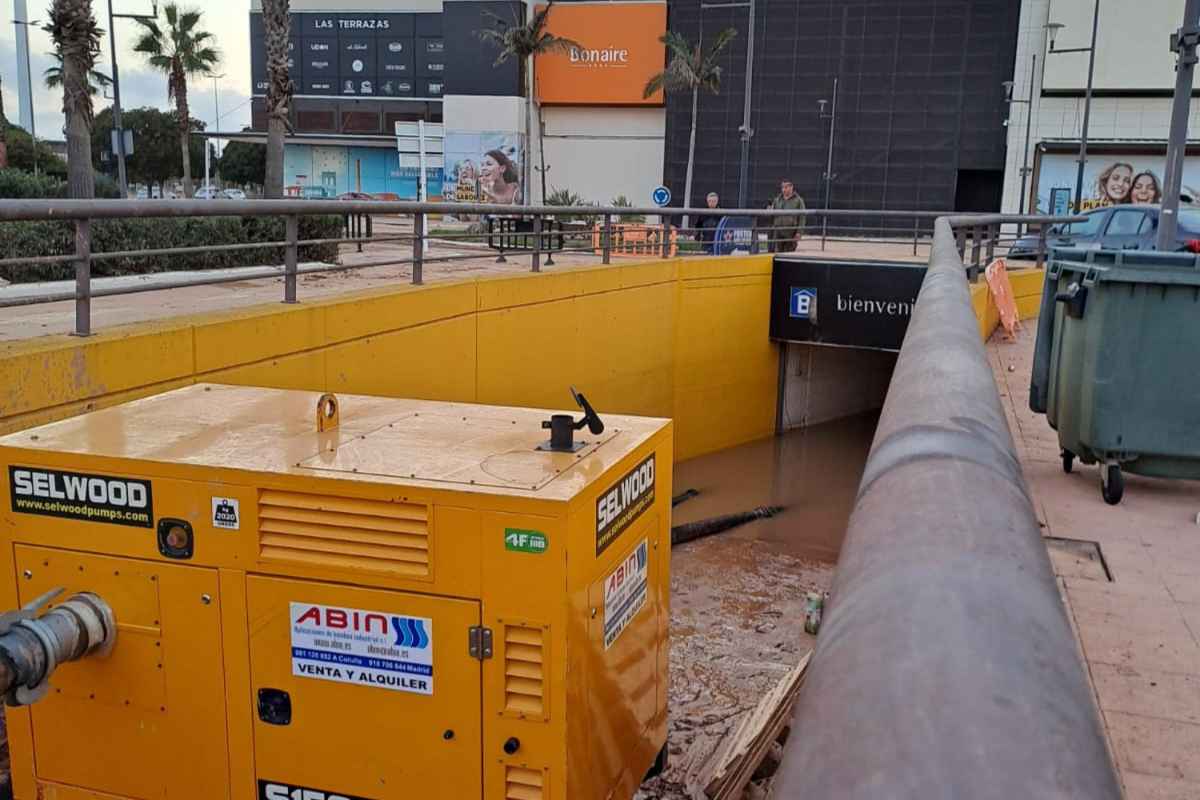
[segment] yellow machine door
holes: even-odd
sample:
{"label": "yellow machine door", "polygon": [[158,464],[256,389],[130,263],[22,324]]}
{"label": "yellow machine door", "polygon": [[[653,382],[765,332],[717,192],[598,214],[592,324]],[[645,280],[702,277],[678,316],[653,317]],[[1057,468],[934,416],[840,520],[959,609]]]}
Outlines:
{"label": "yellow machine door", "polygon": [[315,797],[375,800],[395,798],[479,798],[481,794],[481,662],[469,652],[471,629],[481,624],[478,602],[289,579],[249,576],[247,580],[252,681],[255,707],[255,759],[259,800],[308,800]]}

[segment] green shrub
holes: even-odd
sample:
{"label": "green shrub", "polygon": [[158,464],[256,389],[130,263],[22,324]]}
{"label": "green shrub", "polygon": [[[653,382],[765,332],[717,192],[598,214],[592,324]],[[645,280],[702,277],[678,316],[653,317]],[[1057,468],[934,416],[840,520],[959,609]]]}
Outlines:
{"label": "green shrub", "polygon": [[[15,168],[0,169],[0,199],[46,199],[65,198],[68,194],[68,186],[66,181],[60,178],[42,173],[35,175],[31,172]],[[98,173],[95,177],[95,197],[105,199],[120,198],[119,185],[107,176]]]}
{"label": "green shrub", "polygon": [[[184,218],[128,218],[95,220],[92,225],[92,253],[153,249],[193,247],[213,247],[218,245],[281,241],[286,237],[284,218],[188,217]],[[283,263],[284,251],[280,246],[233,251],[208,251],[160,256],[137,256],[93,262],[92,273],[94,277],[279,264]],[[68,255],[74,252],[74,224],[68,221],[38,222],[0,222],[0,259],[40,256]],[[12,282],[67,280],[74,277],[74,265],[70,263],[48,264],[18,263],[0,266],[0,277]],[[335,215],[299,217],[300,240],[340,238],[344,219]],[[338,253],[336,243],[300,247],[300,261],[336,262]]]}
{"label": "green shrub", "polygon": [[0,170],[0,198],[9,199],[22,199],[53,198],[59,196],[60,187],[65,187],[65,182],[57,178],[42,173],[37,175],[20,169],[7,168]]}
{"label": "green shrub", "polygon": [[[545,205],[550,206],[583,207],[594,205],[585,201],[581,196],[567,189],[555,189],[546,197]],[[585,222],[592,225],[597,219],[595,214],[580,213],[576,214],[559,215],[555,218],[563,222]]]}

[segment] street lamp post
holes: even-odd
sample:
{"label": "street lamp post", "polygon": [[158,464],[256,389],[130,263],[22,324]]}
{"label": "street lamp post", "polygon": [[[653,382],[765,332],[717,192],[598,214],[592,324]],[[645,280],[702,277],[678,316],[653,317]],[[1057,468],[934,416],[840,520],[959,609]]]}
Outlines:
{"label": "street lamp post", "polygon": [[1051,54],[1081,53],[1085,52],[1089,53],[1089,62],[1079,156],[1075,197],[1075,209],[1077,213],[1082,210],[1082,196],[1084,172],[1087,159],[1088,136],[1092,95],[1100,4],[1100,0],[1095,0],[1090,47],[1056,49],[1055,44],[1057,33],[1066,26],[1061,23],[1049,23],[1045,26],[1049,33]]}
{"label": "street lamp post", "polygon": [[1160,219],[1157,235],[1156,248],[1161,251],[1174,250],[1178,227],[1178,211],[1183,171],[1194,71],[1197,60],[1196,46],[1200,41],[1200,0],[1187,0],[1182,27],[1171,38],[1171,47],[1178,55],[1176,74],[1177,80],[1174,95]]}
{"label": "street lamp post", "polygon": [[108,0],[108,6],[110,51],[111,55],[111,74],[113,89],[113,123],[115,152],[118,164],[118,176],[122,199],[128,198],[128,186],[126,166],[126,155],[120,96],[120,84],[118,68],[116,35],[114,22],[117,18],[151,20],[157,19],[157,0],[153,0],[153,15],[115,14],[113,10],[113,0]]}
{"label": "street lamp post", "polygon": [[[24,48],[25,73],[29,79],[30,87],[18,87],[21,92],[28,91],[30,96],[26,99],[29,107],[28,122],[32,148],[32,155],[34,176],[38,176],[38,158],[36,128],[34,120],[34,116],[31,85],[32,81],[31,63],[28,42],[28,32],[29,26],[36,26],[40,24],[39,20],[25,20],[13,20],[15,25],[26,27],[25,44]],[[21,4],[22,9],[25,4]]]}
{"label": "street lamp post", "polygon": [[[1020,169],[1021,183],[1018,214],[1025,214],[1028,183],[1027,180],[1032,170],[1029,164],[1029,152],[1031,137],[1032,110],[1036,72],[1037,56],[1035,52],[1031,58],[1030,76],[1026,98],[1020,99],[1012,97],[1015,82],[1011,81],[1002,82],[1006,89],[1007,101],[1009,105],[1026,104],[1026,121],[1022,165]],[[1006,119],[1005,125],[1009,124]]]}
{"label": "street lamp post", "polygon": [[[219,88],[218,81],[226,77],[225,74],[211,75],[214,85],[214,126],[217,132],[219,132],[220,124],[219,101]],[[215,137],[211,144],[206,140],[205,145],[205,189],[209,188],[210,184],[210,178],[212,163],[212,149],[216,147],[219,142]]]}
{"label": "street lamp post", "polygon": [[748,7],[747,48],[744,93],[743,120],[738,129],[740,137],[740,162],[738,192],[738,206],[745,209],[748,205],[749,177],[749,167],[751,143],[754,131],[751,127],[751,103],[753,83],[753,71],[755,24],[755,8],[756,0],[733,0],[733,2],[714,2],[701,4],[700,10],[724,8]]}
{"label": "street lamp post", "polygon": [[[838,91],[838,77],[834,77],[833,84],[832,103],[824,99],[818,100],[819,119],[830,119],[827,152],[827,163],[823,178],[825,184],[824,199],[824,210],[829,211],[831,200],[831,186],[835,176],[832,170]],[[828,214],[822,216],[822,251],[825,248]],[[830,111],[826,112],[826,105],[830,105]]]}

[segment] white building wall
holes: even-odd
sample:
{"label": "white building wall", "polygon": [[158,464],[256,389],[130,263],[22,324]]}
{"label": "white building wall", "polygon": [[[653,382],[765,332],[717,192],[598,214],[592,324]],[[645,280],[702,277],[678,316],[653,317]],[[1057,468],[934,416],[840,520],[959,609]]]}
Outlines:
{"label": "white building wall", "polygon": [[545,139],[548,191],[567,189],[581,196],[585,201],[607,205],[617,196],[624,195],[635,206],[652,206],[651,193],[663,180],[665,125],[665,108],[561,107],[545,107],[544,114],[546,130]]}
{"label": "white building wall", "polygon": [[[1056,139],[1077,140],[1081,137],[1084,97],[1042,97],[1043,82],[1048,89],[1082,89],[1086,86],[1087,54],[1049,54],[1045,25],[1051,20],[1068,25],[1058,33],[1057,48],[1087,47],[1090,42],[1093,0],[1022,0],[1015,68],[1013,98],[1033,98],[1028,166],[1034,165],[1037,142]],[[1098,36],[1095,88],[1145,92],[1174,89],[1174,59],[1167,49],[1170,34],[1182,23],[1182,0],[1154,0],[1138,3],[1102,2]],[[1170,128],[1171,100],[1170,96],[1093,97],[1089,126],[1089,141],[1138,140],[1166,141]],[[1007,136],[1007,155],[1002,211],[1015,214],[1020,206],[1021,167],[1024,155],[1026,118],[1031,106],[1015,102],[1010,108]],[[1200,138],[1200,99],[1192,98],[1189,140]],[[1038,65],[1030,92],[1030,58],[1036,53]],[[1025,205],[1028,210],[1030,187],[1027,183]]]}

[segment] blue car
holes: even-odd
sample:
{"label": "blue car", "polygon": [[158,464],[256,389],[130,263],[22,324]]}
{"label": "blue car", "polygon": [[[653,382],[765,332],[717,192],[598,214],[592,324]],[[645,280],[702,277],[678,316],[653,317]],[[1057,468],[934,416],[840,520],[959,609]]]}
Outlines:
{"label": "blue car", "polygon": [[[1072,247],[1125,250],[1156,250],[1156,238],[1160,207],[1156,205],[1118,205],[1085,212],[1086,221],[1054,225],[1047,230],[1046,252],[1059,247]],[[1200,251],[1200,207],[1180,206],[1177,237],[1173,251]],[[1038,235],[1025,235],[1016,240],[1010,249],[1007,258],[1033,260],[1037,259]]]}

